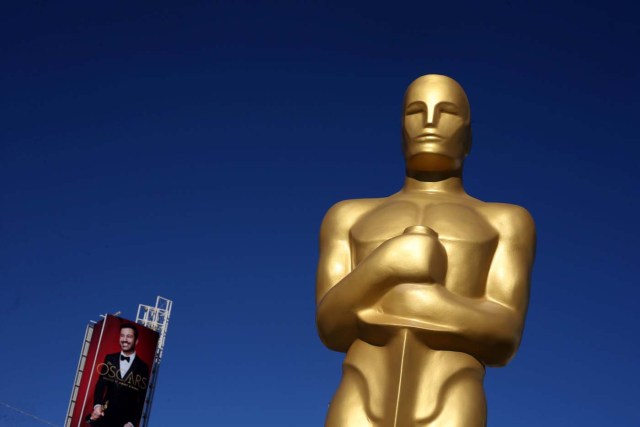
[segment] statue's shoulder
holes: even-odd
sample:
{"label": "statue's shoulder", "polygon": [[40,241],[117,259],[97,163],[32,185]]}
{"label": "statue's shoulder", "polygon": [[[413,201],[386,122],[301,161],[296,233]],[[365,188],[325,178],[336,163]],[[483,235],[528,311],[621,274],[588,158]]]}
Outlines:
{"label": "statue's shoulder", "polygon": [[385,201],[388,198],[363,198],[361,199],[349,199],[338,202],[330,208],[329,212],[334,211],[338,211],[356,209],[363,209],[372,208],[376,207]]}
{"label": "statue's shoulder", "polygon": [[349,228],[361,217],[377,207],[384,202],[385,198],[368,198],[364,199],[352,199],[340,201],[332,206],[325,215],[323,222],[323,227],[327,226],[333,228]]}
{"label": "statue's shoulder", "polygon": [[526,208],[516,205],[504,203],[493,203],[483,202],[482,209],[490,223],[503,235],[510,236],[533,236],[535,233],[535,224],[532,216]]}

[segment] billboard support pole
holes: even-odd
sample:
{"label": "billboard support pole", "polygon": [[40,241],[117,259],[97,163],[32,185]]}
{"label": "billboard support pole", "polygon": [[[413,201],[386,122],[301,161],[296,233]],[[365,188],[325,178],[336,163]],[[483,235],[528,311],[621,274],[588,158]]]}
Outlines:
{"label": "billboard support pole", "polygon": [[67,416],[65,420],[65,427],[69,427],[71,420],[74,408],[78,398],[78,394],[80,387],[80,382],[85,369],[89,347],[94,330],[95,322],[90,322],[86,328],[85,335],[76,371],[76,375],[74,380],[74,384],[67,412]]}
{"label": "billboard support pole", "polygon": [[142,417],[141,427],[147,427],[149,423],[150,412],[155,391],[159,369],[162,358],[169,322],[173,301],[157,295],[155,306],[151,306],[140,304],[137,311],[136,322],[159,333],[159,338],[158,343],[154,357],[150,381]]}
{"label": "billboard support pole", "polygon": [[[70,401],[68,408],[67,417],[65,420],[65,427],[72,427],[71,423],[74,409],[78,399],[78,394],[80,387],[80,382],[86,368],[87,359],[90,343],[95,332],[95,324],[97,323],[92,321],[87,327],[85,334],[85,338],[81,352],[80,359],[78,363],[78,367]],[[100,334],[98,339],[97,346],[99,347],[102,340],[106,322],[106,315],[100,315],[103,319],[102,325],[100,328]],[[89,384],[93,376],[94,371],[93,367],[95,366],[97,358],[97,351],[94,356],[89,375]],[[83,407],[88,397],[89,388],[87,388],[82,399],[81,404]],[[78,427],[82,421],[78,420]]]}

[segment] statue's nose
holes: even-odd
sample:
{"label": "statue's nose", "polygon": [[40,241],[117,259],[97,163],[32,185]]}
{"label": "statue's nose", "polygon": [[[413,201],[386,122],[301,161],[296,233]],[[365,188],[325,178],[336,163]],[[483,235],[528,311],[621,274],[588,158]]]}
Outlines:
{"label": "statue's nose", "polygon": [[438,117],[438,113],[436,108],[427,108],[425,120],[425,127],[427,127],[436,126],[437,124]]}

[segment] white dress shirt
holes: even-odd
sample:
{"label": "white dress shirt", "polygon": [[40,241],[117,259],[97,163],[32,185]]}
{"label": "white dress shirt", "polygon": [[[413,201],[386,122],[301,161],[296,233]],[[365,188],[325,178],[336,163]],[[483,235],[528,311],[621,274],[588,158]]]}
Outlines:
{"label": "white dress shirt", "polygon": [[[136,355],[135,352],[134,352],[129,355],[128,356],[121,352],[120,355],[119,365],[120,377],[123,379],[130,368]],[[125,360],[122,360],[122,356],[127,357],[129,357],[129,361]]]}

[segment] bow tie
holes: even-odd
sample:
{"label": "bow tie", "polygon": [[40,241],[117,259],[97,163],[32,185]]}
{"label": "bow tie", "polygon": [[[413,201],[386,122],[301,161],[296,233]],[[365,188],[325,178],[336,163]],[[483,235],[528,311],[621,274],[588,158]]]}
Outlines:
{"label": "bow tie", "polygon": [[128,362],[130,361],[130,357],[128,356],[126,356],[120,355],[120,359],[121,361],[126,360]]}

